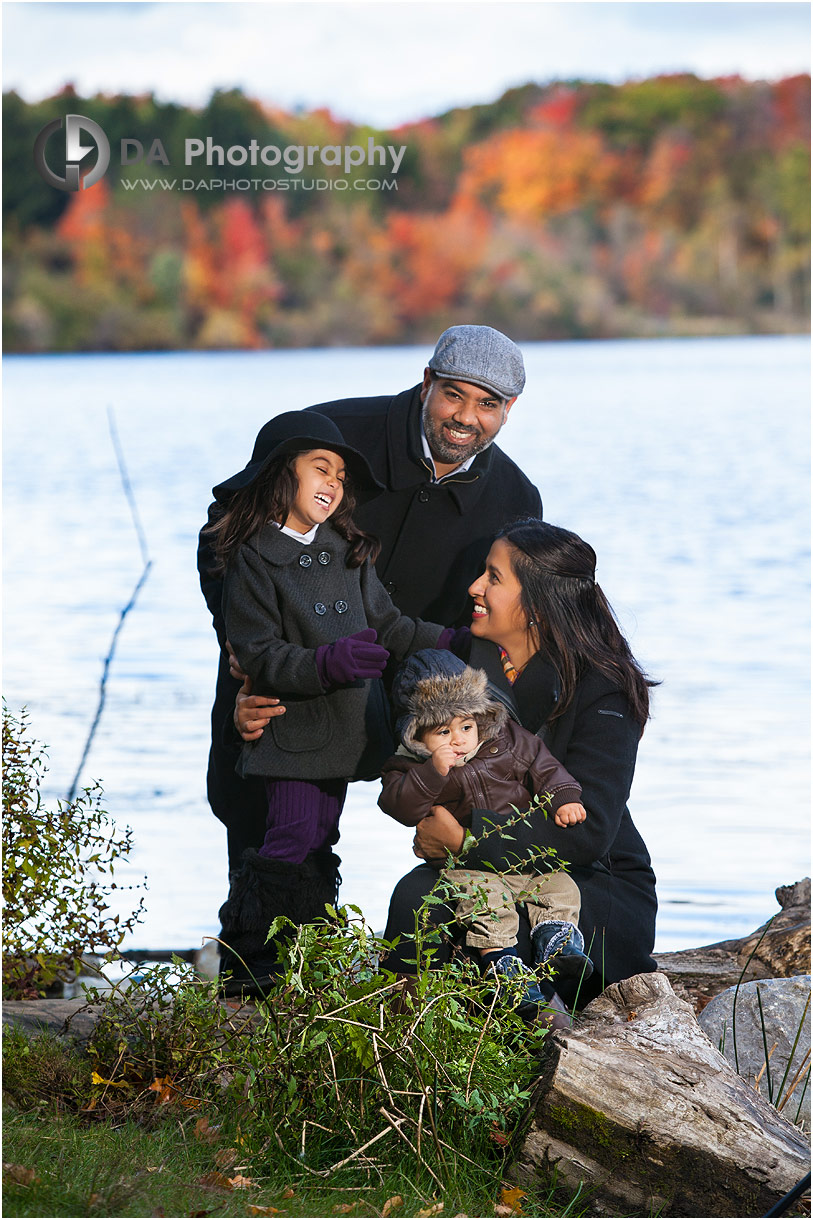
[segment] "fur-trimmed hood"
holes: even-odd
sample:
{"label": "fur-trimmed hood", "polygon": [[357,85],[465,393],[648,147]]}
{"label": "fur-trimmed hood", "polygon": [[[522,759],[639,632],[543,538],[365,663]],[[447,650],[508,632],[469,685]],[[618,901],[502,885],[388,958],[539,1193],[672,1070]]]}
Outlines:
{"label": "fur-trimmed hood", "polygon": [[392,700],[397,721],[396,730],[399,741],[408,752],[421,758],[429,758],[430,752],[416,736],[418,731],[444,723],[455,716],[472,716],[477,724],[480,744],[496,736],[508,718],[508,710],[482,670],[472,668],[448,651],[424,649],[410,656],[400,668],[392,687]]}

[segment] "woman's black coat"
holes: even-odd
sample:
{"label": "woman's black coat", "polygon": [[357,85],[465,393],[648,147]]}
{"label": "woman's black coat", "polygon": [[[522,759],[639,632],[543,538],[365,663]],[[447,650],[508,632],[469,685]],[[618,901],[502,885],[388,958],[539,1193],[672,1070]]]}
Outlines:
{"label": "woman's black coat", "polygon": [[[657,969],[652,956],[657,906],[654,875],[647,850],[626,806],[633,776],[640,730],[624,696],[612,682],[591,670],[579,682],[571,706],[548,727],[544,725],[557,700],[559,684],[554,669],[540,653],[533,657],[512,687],[505,677],[496,646],[474,639],[468,663],[485,669],[493,683],[515,707],[521,724],[542,736],[552,753],[580,783],[588,819],[579,825],[561,829],[539,812],[509,827],[510,840],[495,833],[466,852],[465,868],[493,867],[498,870],[517,868],[517,859],[542,846],[553,848],[579,886],[582,902],[579,925],[596,970],[580,993],[580,1003],[594,996],[608,983]],[[422,864],[399,883],[393,896],[386,938],[412,930],[414,910],[437,878],[436,870]],[[489,826],[510,820],[513,812],[473,811],[472,833],[479,840]],[[406,964],[410,950],[405,942],[387,964],[397,970]],[[528,929],[521,926],[519,949],[524,954]]]}

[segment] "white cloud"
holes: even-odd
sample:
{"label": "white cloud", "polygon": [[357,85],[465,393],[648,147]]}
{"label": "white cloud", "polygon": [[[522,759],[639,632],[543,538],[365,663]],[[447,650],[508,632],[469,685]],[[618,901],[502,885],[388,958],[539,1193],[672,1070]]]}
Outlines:
{"label": "white cloud", "polygon": [[666,71],[694,71],[703,76],[734,74],[769,79],[809,69],[809,7],[806,3],[592,2],[546,3],[518,0],[458,4],[455,0],[391,0],[233,3],[167,2],[154,3],[8,3],[4,5],[4,84],[31,100],[50,95],[70,80],[80,92],[154,92],[163,99],[202,105],[215,87],[237,86],[267,102],[283,105],[328,106],[340,115],[385,126],[450,107],[492,100],[508,87],[532,80],[578,77],[616,81]]}

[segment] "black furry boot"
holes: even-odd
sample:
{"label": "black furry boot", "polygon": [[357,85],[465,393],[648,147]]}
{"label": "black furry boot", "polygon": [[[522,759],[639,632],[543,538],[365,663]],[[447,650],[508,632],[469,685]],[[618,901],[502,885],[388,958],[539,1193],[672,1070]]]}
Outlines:
{"label": "black furry boot", "polygon": [[219,912],[222,930],[220,973],[222,981],[221,989],[224,995],[264,995],[270,989],[278,972],[277,950],[273,942],[265,943],[269,928],[275,917],[284,916],[299,926],[326,916],[325,903],[336,904],[340,879],[338,868],[341,859],[329,850],[312,853],[300,864],[265,858],[252,849],[244,851],[242,868],[231,882],[229,895]]}

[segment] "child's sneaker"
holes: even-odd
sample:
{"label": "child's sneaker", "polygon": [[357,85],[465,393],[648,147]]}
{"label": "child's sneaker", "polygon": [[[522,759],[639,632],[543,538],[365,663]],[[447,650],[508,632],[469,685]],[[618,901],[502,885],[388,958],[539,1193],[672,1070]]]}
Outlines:
{"label": "child's sneaker", "polygon": [[558,977],[577,979],[588,979],[593,972],[593,964],[584,952],[584,942],[582,934],[576,926],[566,921],[546,921],[539,924],[532,930],[531,937],[535,964],[550,965]]}
{"label": "child's sneaker", "polygon": [[540,981],[515,952],[507,952],[495,960],[489,962],[490,969],[496,974],[507,980],[516,980],[517,986],[509,989],[515,994],[519,991],[519,1001],[516,1006],[517,1014],[528,1023],[539,1019],[550,1029],[570,1028],[571,1023],[570,1016],[563,1002],[549,982],[545,980]]}

